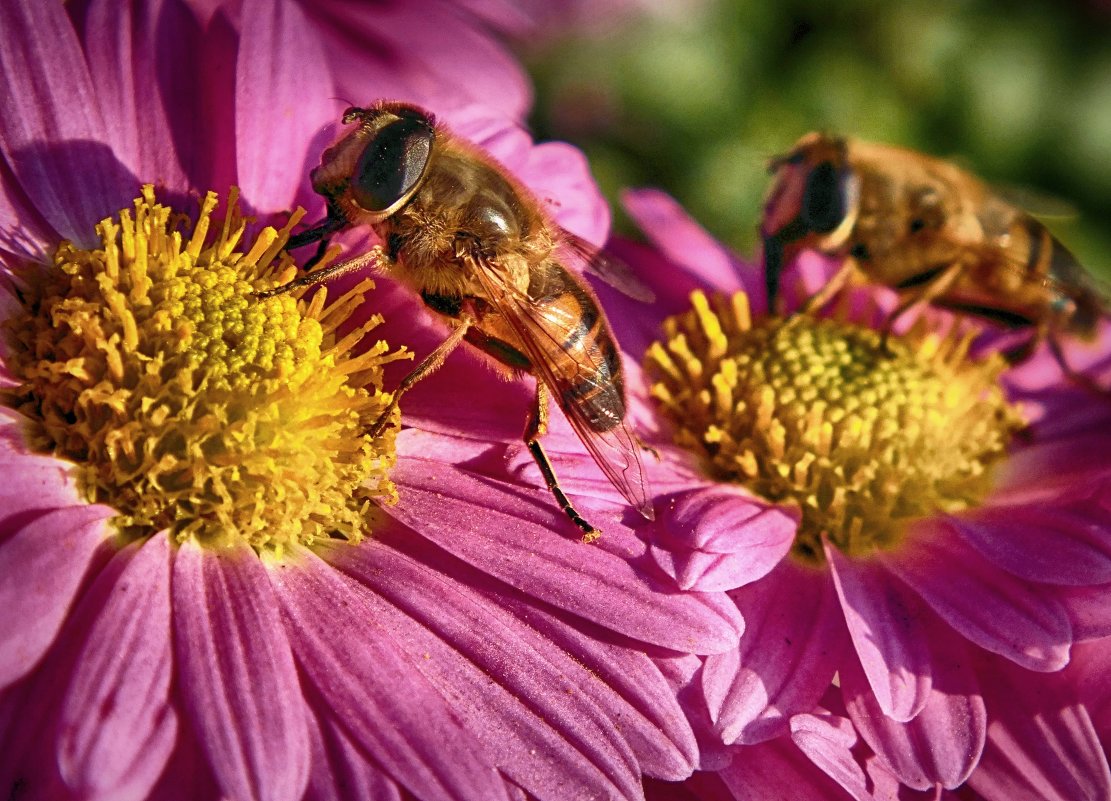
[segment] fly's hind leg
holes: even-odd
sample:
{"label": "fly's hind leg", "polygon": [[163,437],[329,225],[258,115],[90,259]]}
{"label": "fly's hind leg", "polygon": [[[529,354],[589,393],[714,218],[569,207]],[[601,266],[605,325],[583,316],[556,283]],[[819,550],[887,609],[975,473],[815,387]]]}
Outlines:
{"label": "fly's hind leg", "polygon": [[524,437],[525,444],[540,470],[547,486],[561,508],[578,528],[583,532],[582,542],[591,543],[600,537],[601,532],[590,524],[578,513],[560,487],[552,465],[538,440],[546,432],[548,419],[548,396],[546,386],[538,379],[534,409],[527,422]]}
{"label": "fly's hind leg", "polygon": [[398,406],[401,396],[421,380],[437,370],[444,362],[447,357],[463,340],[470,327],[476,320],[468,314],[461,317],[458,325],[447,338],[406,375],[394,392],[390,403],[369,428],[367,434],[373,438],[378,436],[389,422]]}
{"label": "fly's hind leg", "polygon": [[1076,385],[1105,399],[1111,398],[1111,392],[1107,389],[1102,387],[1088,375],[1078,371],[1069,365],[1065,357],[1062,346],[1055,330],[1051,328],[1046,335],[1045,338],[1051,353],[1067,379]]}

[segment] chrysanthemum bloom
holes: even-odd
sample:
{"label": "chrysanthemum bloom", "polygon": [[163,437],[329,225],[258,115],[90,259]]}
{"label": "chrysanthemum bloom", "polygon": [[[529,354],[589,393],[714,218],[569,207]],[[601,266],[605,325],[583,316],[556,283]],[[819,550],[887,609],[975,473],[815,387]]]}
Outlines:
{"label": "chrysanthemum bloom", "polygon": [[[727,588],[749,625],[738,650],[708,658],[694,677],[706,719],[723,743],[755,745],[789,734],[799,714],[810,713],[834,680],[856,732],[900,782],[912,788],[956,787],[969,778],[996,723],[1023,717],[1022,698],[1036,698],[1045,675],[1066,666],[1073,643],[1108,633],[1107,585],[1111,578],[1111,404],[1063,380],[1050,357],[1042,355],[1013,370],[991,354],[969,355],[971,322],[931,313],[891,341],[892,357],[881,352],[877,329],[891,307],[890,292],[862,292],[829,316],[767,318],[759,274],[731,257],[663,195],[645,191],[628,196],[628,209],[663,255],[631,245],[620,252],[662,299],[655,316],[615,295],[605,296],[624,341],[644,352],[648,384],[667,423],[665,441],[653,440],[662,455],[701,479],[658,503],[655,561],[686,589]],[[1093,346],[1070,345],[1068,356],[1076,366],[1107,385],[1108,331]],[[759,582],[733,570],[739,554],[749,557],[754,541],[782,560]],[[1098,792],[1107,793],[1104,755],[1089,750],[1084,769]],[[810,276],[795,301],[815,290],[828,271],[814,259],[801,267]],[[799,522],[784,539],[782,526],[768,526],[775,508],[794,510]],[[1046,736],[1063,736],[1061,718],[1047,715]],[[1064,771],[1050,760],[1031,770]]]}
{"label": "chrysanthemum bloom", "polygon": [[[243,203],[261,215],[289,208],[304,188],[304,167],[317,157],[334,110],[324,42],[294,4],[244,4],[237,18],[218,10],[206,23],[171,1],[132,16],[114,4],[1,4],[0,227],[0,381],[6,402],[0,417],[0,602],[0,788],[18,798],[395,798],[640,797],[642,774],[679,780],[698,759],[695,738],[666,678],[647,653],[709,653],[735,648],[742,621],[722,593],[680,593],[642,578],[632,563],[644,550],[620,520],[607,524],[605,547],[582,546],[549,496],[478,476],[491,445],[414,429],[370,439],[364,431],[385,405],[383,365],[402,356],[416,302],[362,279],[309,297],[257,299],[252,292],[289,279],[293,270],[275,228],[245,225],[233,201],[199,191],[211,180],[239,181]],[[541,193],[559,198],[563,224],[594,223],[605,217],[578,155],[563,146],[533,148],[522,135],[462,107],[447,112],[489,134],[488,144]],[[422,73],[405,72],[394,86],[371,59],[366,74],[395,98]],[[472,368],[465,379],[496,399],[507,386]],[[382,48],[403,46],[406,32],[382,29]]]}

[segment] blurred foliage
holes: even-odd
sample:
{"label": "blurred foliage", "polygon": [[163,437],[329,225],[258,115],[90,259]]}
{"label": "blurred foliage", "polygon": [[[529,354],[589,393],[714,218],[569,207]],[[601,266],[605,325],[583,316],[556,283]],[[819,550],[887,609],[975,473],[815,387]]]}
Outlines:
{"label": "blurred foliage", "polygon": [[1069,2],[989,0],[841,0],[785,0],[779,3],[688,0],[681,4],[655,4],[651,13],[602,30],[581,31],[525,53],[538,87],[533,123],[539,138],[562,138],[582,147],[614,208],[621,187],[654,185],[670,191],[714,234],[746,255],[753,252],[756,226],[768,182],[767,159],[788,149],[801,134],[816,129],[895,143],[955,160],[993,182],[1056,198],[1077,209],[1075,219],[1045,220],[1093,271],[1111,275],[1111,12]]}

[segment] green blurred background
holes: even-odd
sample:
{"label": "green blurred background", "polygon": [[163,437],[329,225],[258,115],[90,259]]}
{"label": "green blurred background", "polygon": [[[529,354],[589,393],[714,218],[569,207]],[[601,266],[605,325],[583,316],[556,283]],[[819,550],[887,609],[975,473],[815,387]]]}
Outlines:
{"label": "green blurred background", "polygon": [[[768,180],[765,163],[807,131],[818,129],[899,144],[956,160],[992,182],[1060,200],[1035,206],[1073,206],[1076,214],[1046,221],[1093,272],[1111,276],[1111,96],[1111,7],[1049,0],[906,0],[901,2],[789,0],[780,3],[692,0],[650,6],[652,11],[626,17],[620,24],[587,25],[523,54],[538,87],[532,124],[539,139],[562,138],[582,147],[614,208],[619,190],[627,186],[660,186],[675,195],[711,232],[746,256],[753,253],[757,221]],[[618,231],[628,225],[618,214]]]}

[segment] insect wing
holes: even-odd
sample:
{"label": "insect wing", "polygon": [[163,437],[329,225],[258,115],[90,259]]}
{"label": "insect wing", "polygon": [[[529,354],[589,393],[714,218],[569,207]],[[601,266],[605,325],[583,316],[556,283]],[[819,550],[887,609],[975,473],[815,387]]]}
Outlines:
{"label": "insect wing", "polygon": [[622,421],[606,431],[597,431],[591,425],[583,406],[565,402],[565,391],[591,385],[601,387],[608,370],[592,353],[582,350],[579,360],[555,357],[551,354],[565,354],[563,345],[579,328],[581,321],[558,306],[538,304],[499,278],[497,267],[480,257],[475,257],[476,272],[486,291],[487,299],[517,334],[538,376],[552,391],[575,432],[602,471],[618,491],[646,518],[654,519],[637,440]]}
{"label": "insect wing", "polygon": [[653,291],[638,278],[624,261],[605,253],[593,244],[568,231],[561,229],[559,255],[563,262],[575,268],[581,267],[581,272],[593,275],[631,299],[647,303],[655,301],[656,297]]}

